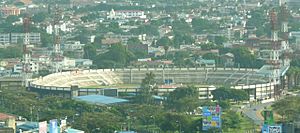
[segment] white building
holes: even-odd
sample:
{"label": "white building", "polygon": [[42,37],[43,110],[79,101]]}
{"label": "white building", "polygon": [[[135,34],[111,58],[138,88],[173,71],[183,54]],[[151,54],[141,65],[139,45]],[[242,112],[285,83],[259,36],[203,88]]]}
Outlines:
{"label": "white building", "polygon": [[214,90],[216,90],[216,87],[212,85],[207,87],[202,87],[198,88],[199,95],[199,99],[212,99],[213,97],[212,93],[210,93]]}
{"label": "white building", "polygon": [[124,19],[137,18],[144,19],[146,18],[146,14],[145,16],[144,11],[138,10],[121,10],[115,11],[113,8],[108,14],[107,19]]}
{"label": "white building", "polygon": [[[23,41],[24,37],[25,39],[25,34],[23,33],[11,33],[11,38],[9,39],[11,39],[10,43],[16,44],[17,43],[21,43],[18,41]],[[30,44],[37,44],[41,43],[41,37],[40,33],[29,33],[29,40]]]}
{"label": "white building", "polygon": [[81,44],[80,41],[76,41],[74,42],[67,42],[67,43],[62,46],[64,46],[64,50],[70,51],[77,50],[82,50],[85,45],[86,44]]}
{"label": "white building", "polygon": [[10,43],[10,34],[0,34],[0,44],[6,44]]}
{"label": "white building", "polygon": [[48,25],[46,28],[46,33],[51,34],[55,31],[53,31],[53,26],[52,25]]}
{"label": "white building", "polygon": [[[34,73],[38,73],[39,69],[39,64],[38,63],[30,62],[30,72]],[[15,64],[13,70],[13,72],[18,73],[22,73],[23,67],[23,66],[20,62],[19,64]]]}

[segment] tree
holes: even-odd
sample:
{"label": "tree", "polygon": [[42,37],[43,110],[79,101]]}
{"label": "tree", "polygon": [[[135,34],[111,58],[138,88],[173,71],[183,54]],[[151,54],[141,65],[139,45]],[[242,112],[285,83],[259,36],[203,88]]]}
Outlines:
{"label": "tree", "polygon": [[11,24],[19,20],[19,17],[14,15],[11,15],[6,18],[6,23]]}
{"label": "tree", "polygon": [[44,32],[41,32],[41,43],[42,47],[51,47],[54,42],[53,36],[50,35]]}
{"label": "tree", "polygon": [[93,59],[91,60],[95,59],[96,55],[97,57],[96,51],[96,47],[92,44],[88,44],[84,46],[84,56],[82,56],[86,59]]}
{"label": "tree", "polygon": [[189,24],[187,23],[183,20],[176,20],[172,22],[172,27],[173,31],[179,34],[191,34],[192,30]]}
{"label": "tree", "polygon": [[275,102],[272,106],[275,112],[282,116],[282,119],[286,121],[290,122],[294,121],[299,120],[299,115],[298,115],[300,112],[300,105],[298,104],[300,99],[299,97],[295,96],[292,97],[288,97]]}
{"label": "tree", "polygon": [[168,50],[171,45],[172,47],[173,42],[172,44],[172,40],[167,37],[163,37],[159,39],[156,43],[157,46],[163,46],[165,51],[165,55],[167,56]]}
{"label": "tree", "polygon": [[263,62],[257,59],[256,56],[249,51],[248,48],[244,47],[237,47],[239,48],[234,48],[230,51],[234,54],[235,60],[234,58],[235,63],[241,67],[259,68],[263,65]]}
{"label": "tree", "polygon": [[153,25],[142,25],[137,28],[133,29],[132,29],[128,32],[136,35],[138,35],[145,34],[151,36],[155,36],[159,35],[158,28],[157,26]]}
{"label": "tree", "polygon": [[219,87],[221,88],[217,88],[217,89],[212,91],[213,99],[214,100],[218,100],[220,102],[226,100],[224,101],[229,100],[234,100],[235,102],[249,100],[249,96],[245,91],[241,90],[234,89],[223,87]]}
{"label": "tree", "polygon": [[178,32],[174,32],[174,36],[173,45],[174,47],[179,48],[181,44],[182,45],[190,45],[194,43],[194,39],[193,38],[190,34],[186,34]]}
{"label": "tree", "polygon": [[178,66],[182,67],[180,66],[186,66],[187,65],[185,61],[187,57],[188,59],[189,55],[189,52],[183,51],[179,51],[175,53],[174,58],[173,60],[175,65]]}
{"label": "tree", "polygon": [[161,129],[165,132],[179,132],[180,130],[187,133],[191,133],[193,129],[191,128],[193,124],[193,119],[187,115],[176,113],[166,112],[168,113],[163,113],[159,118],[159,125]]}
{"label": "tree", "polygon": [[141,44],[141,42],[138,38],[134,37],[135,38],[129,38],[127,42],[127,45],[137,45]]}
{"label": "tree", "polygon": [[44,12],[35,14],[34,15],[32,18],[32,21],[36,23],[40,23],[44,21],[48,16],[48,14]]}
{"label": "tree", "polygon": [[107,68],[122,67],[126,66],[131,61],[134,59],[135,59],[135,55],[128,50],[127,49],[124,45],[120,44],[113,44],[109,49],[109,51],[103,54],[97,55],[95,59],[93,60],[94,62],[98,67],[99,68]]}
{"label": "tree", "polygon": [[15,46],[10,46],[6,48],[0,48],[0,58],[15,58],[22,57],[22,52],[23,52],[22,48],[18,46],[19,47]]}
{"label": "tree", "polygon": [[190,86],[188,87],[184,87],[178,88],[171,92],[167,97],[166,107],[170,109],[175,110],[181,112],[192,111],[198,107],[199,105],[198,97],[199,97],[198,93],[195,87]]}
{"label": "tree", "polygon": [[214,53],[207,53],[203,55],[202,58],[208,60],[218,60],[218,55]]}
{"label": "tree", "polygon": [[219,26],[215,23],[215,22],[204,19],[196,18],[195,17],[192,21],[192,26],[194,30],[194,32],[200,34],[206,32],[212,33],[213,32],[217,30]]}
{"label": "tree", "polygon": [[222,123],[222,128],[224,129],[233,128],[237,129],[240,128],[241,125],[240,124],[242,120],[241,119],[239,115],[235,112],[230,110],[231,111],[227,111],[224,115],[222,115],[223,122]]}
{"label": "tree", "polygon": [[224,45],[222,44],[228,40],[226,37],[222,36],[216,36],[214,42],[218,45]]}
{"label": "tree", "polygon": [[153,72],[149,72],[151,73],[146,73],[146,75],[144,79],[142,81],[138,96],[136,97],[136,101],[140,103],[144,103],[148,104],[153,103],[153,100],[152,95],[156,94],[155,93],[154,89],[158,86],[156,86],[155,76]]}

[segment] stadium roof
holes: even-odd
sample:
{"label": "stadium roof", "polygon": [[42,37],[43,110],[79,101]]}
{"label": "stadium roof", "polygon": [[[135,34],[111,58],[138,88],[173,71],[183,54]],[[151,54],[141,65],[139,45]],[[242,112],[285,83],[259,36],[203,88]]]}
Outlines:
{"label": "stadium roof", "polygon": [[[258,72],[258,73],[263,74],[267,76],[271,76],[273,72],[273,68],[272,70],[273,67],[270,65],[263,65],[265,66],[261,67],[259,71]],[[279,69],[280,76],[286,75],[285,74],[289,68],[289,66],[283,66],[279,68],[280,70]]]}
{"label": "stadium roof", "polygon": [[91,104],[99,104],[101,105],[114,104],[128,102],[128,100],[124,99],[117,98],[113,97],[111,97],[100,95],[87,95],[85,96],[81,96],[75,97],[75,100],[83,101]]}

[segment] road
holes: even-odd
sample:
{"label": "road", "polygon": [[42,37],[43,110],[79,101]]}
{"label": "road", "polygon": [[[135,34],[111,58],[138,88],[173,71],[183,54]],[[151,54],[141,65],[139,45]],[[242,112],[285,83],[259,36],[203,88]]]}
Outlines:
{"label": "road", "polygon": [[269,102],[271,103],[265,103],[261,104],[253,105],[250,107],[245,107],[243,110],[244,114],[254,121],[255,124],[258,125],[262,125],[263,123],[263,118],[257,114],[257,111],[263,110],[264,108],[273,104],[273,102]]}

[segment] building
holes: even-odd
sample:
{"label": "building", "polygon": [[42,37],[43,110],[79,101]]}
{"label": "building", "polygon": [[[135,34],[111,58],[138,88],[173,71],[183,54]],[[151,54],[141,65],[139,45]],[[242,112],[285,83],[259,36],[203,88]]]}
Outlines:
{"label": "building", "polygon": [[16,118],[15,116],[2,113],[0,113],[0,132],[3,133],[15,133],[16,131]]}
{"label": "building", "polygon": [[[25,36],[25,33],[11,33],[11,38],[10,43],[16,44],[18,43],[22,43]],[[41,37],[40,33],[29,33],[29,40],[30,44],[40,44],[41,42]]]}
{"label": "building", "polygon": [[202,67],[211,67],[212,68],[216,66],[215,60],[211,60],[199,59],[201,60],[197,60],[196,63],[200,65]]}
{"label": "building", "polygon": [[[30,72],[37,73],[38,73],[39,69],[39,64],[34,62],[30,62]],[[13,72],[18,73],[22,73],[23,69],[23,64],[19,63],[20,64],[15,64],[13,70]]]}
{"label": "building", "polygon": [[201,87],[197,88],[199,93],[199,99],[212,99],[213,97],[212,93],[210,93],[214,90],[216,90],[216,87],[212,85],[211,86],[205,87]]}
{"label": "building", "polygon": [[19,8],[15,7],[5,7],[1,8],[1,14],[5,16],[16,15],[17,16],[21,14],[21,10]]}
{"label": "building", "polygon": [[88,68],[93,65],[93,61],[89,59],[75,59],[75,63],[76,67],[81,68]]}
{"label": "building", "polygon": [[86,45],[85,44],[81,44],[80,41],[76,41],[74,42],[68,42],[65,44],[63,44],[63,49],[67,51],[82,50],[84,49],[82,48]]}
{"label": "building", "polygon": [[115,11],[113,8],[108,14],[107,19],[113,19],[111,20],[118,19],[124,19],[137,18],[144,19],[146,18],[146,14],[145,16],[144,11],[138,10],[121,10]]}
{"label": "building", "polygon": [[[24,40],[25,34],[23,33],[0,33],[0,44],[13,44],[22,43]],[[40,33],[29,33],[29,40],[31,44],[40,44],[41,42],[41,37]]]}
{"label": "building", "polygon": [[0,34],[0,44],[9,44],[10,42],[10,34]]}
{"label": "building", "polygon": [[234,57],[235,59],[234,54],[230,53],[227,53],[221,56],[221,61],[222,61],[224,66],[227,67],[233,67],[234,65]]}

